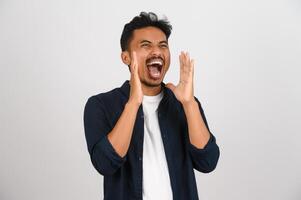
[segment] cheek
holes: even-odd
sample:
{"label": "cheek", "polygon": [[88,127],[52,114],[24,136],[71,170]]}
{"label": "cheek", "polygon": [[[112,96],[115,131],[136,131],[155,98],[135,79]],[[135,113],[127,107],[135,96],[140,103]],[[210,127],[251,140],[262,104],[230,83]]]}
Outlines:
{"label": "cheek", "polygon": [[141,54],[137,57],[138,61],[139,67],[144,67],[146,59],[146,56],[142,54]]}
{"label": "cheek", "polygon": [[138,68],[139,66],[138,71],[139,76],[143,76],[143,74],[144,74],[146,69],[143,61],[142,60],[138,62]]}
{"label": "cheek", "polygon": [[166,58],[166,64],[168,68],[170,64],[170,56],[169,56],[167,57]]}
{"label": "cheek", "polygon": [[141,60],[139,60],[138,64],[139,66],[138,65],[141,75],[143,72],[145,67],[145,63],[142,58]]}
{"label": "cheek", "polygon": [[170,51],[166,52],[165,57],[168,64],[170,63],[170,52],[168,52]]}

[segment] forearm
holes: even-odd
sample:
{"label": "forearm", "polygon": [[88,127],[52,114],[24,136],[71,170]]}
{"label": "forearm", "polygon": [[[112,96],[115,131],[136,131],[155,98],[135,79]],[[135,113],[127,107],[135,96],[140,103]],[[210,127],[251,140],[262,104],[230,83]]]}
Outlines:
{"label": "forearm", "polygon": [[198,106],[198,104],[195,100],[191,101],[191,102],[183,104],[184,111],[186,116],[190,141],[193,145],[200,149],[204,148],[210,138],[210,134],[201,115],[200,110]]}
{"label": "forearm", "polygon": [[134,125],[135,123],[136,117],[139,107],[138,105],[132,104],[130,102],[126,103],[125,107],[122,113],[115,126],[112,130],[108,135],[108,139],[114,148],[117,153],[123,158],[126,154],[128,150],[131,139],[132,134]]}

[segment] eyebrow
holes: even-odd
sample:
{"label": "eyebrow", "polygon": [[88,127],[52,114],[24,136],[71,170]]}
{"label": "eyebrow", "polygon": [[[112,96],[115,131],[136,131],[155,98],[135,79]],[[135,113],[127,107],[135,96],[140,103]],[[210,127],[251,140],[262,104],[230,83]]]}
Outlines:
{"label": "eyebrow", "polygon": [[[159,44],[165,43],[163,44],[167,44],[169,43],[165,40],[161,41],[160,40]],[[147,40],[143,40],[139,43],[151,43],[151,42]]]}
{"label": "eyebrow", "polygon": [[140,41],[140,43],[151,43],[151,42],[147,40],[144,40]]}

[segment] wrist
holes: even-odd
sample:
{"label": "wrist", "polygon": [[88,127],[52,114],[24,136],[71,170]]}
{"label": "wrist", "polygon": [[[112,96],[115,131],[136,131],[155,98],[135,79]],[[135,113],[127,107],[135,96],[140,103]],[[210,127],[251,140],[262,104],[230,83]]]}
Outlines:
{"label": "wrist", "polygon": [[197,101],[193,98],[193,99],[189,101],[181,102],[184,108],[185,110],[185,108],[189,108],[198,106],[198,105]]}
{"label": "wrist", "polygon": [[141,104],[142,103],[135,102],[130,100],[126,103],[126,107],[129,107],[131,109],[137,109],[138,110]]}

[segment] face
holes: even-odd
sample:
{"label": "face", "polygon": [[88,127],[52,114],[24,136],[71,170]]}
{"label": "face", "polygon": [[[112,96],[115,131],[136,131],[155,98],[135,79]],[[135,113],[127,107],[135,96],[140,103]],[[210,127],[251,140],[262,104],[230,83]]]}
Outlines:
{"label": "face", "polygon": [[148,87],[153,87],[160,86],[163,80],[165,75],[169,68],[170,62],[170,53],[167,39],[163,31],[155,27],[144,27],[146,28],[137,29],[133,32],[133,36],[131,41],[130,41],[128,50],[122,53],[122,58],[124,63],[128,65],[131,63],[132,58],[131,56],[133,51],[135,51],[137,56],[138,67],[138,71],[141,83]]}

